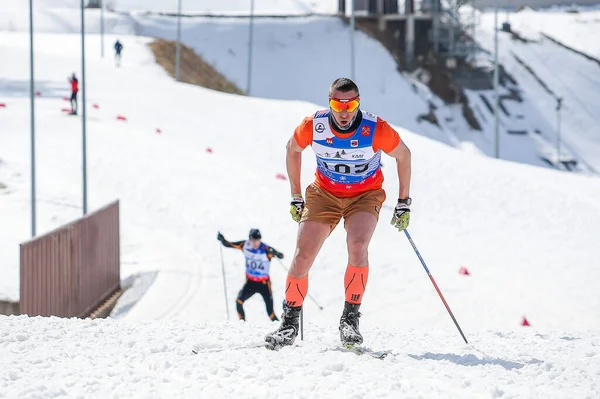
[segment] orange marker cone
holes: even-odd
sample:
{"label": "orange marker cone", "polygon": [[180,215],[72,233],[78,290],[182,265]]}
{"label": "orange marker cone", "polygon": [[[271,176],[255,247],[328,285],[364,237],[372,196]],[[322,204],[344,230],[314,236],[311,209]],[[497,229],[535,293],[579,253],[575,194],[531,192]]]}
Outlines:
{"label": "orange marker cone", "polygon": [[470,275],[470,274],[467,268],[463,266],[461,266],[461,268],[459,270],[459,274],[462,275]]}
{"label": "orange marker cone", "polygon": [[529,321],[525,318],[527,317],[523,317],[521,324],[523,326],[530,326],[530,325]]}

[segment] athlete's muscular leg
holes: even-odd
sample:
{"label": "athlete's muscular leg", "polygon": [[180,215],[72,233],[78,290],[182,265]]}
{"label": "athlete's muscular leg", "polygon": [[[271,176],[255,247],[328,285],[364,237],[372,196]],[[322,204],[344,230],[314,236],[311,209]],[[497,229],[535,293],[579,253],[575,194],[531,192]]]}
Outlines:
{"label": "athlete's muscular leg", "polygon": [[368,247],[377,224],[377,219],[373,214],[366,212],[357,212],[348,217],[345,221],[345,227],[347,234],[348,264],[359,267],[368,265]]}
{"label": "athlete's muscular leg", "polygon": [[308,291],[308,273],[315,259],[330,231],[330,225],[323,223],[311,221],[302,221],[299,226],[297,240],[296,250],[287,276],[285,290],[285,298],[287,306],[292,307],[297,307],[302,305]]}
{"label": "athlete's muscular leg", "polygon": [[328,224],[311,221],[304,221],[300,223],[297,236],[297,241],[296,250],[290,266],[289,273],[290,276],[298,279],[307,275],[313,263],[330,231],[330,227]]}
{"label": "athlete's muscular leg", "polygon": [[376,226],[377,222],[377,218],[373,214],[366,212],[358,212],[353,214],[346,219],[345,227],[347,232],[348,262],[344,280],[345,298],[346,302],[353,304],[361,304],[367,283],[369,271],[368,258],[368,246]]}

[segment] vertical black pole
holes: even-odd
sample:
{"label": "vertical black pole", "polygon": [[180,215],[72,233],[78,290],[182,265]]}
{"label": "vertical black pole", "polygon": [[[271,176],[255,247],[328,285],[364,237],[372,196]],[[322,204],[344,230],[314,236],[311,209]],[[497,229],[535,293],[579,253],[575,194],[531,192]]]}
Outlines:
{"label": "vertical black pole", "polygon": [[35,98],[34,75],[34,50],[33,27],[33,0],[29,0],[29,12],[30,34],[30,129],[31,151],[31,235],[33,238],[36,234],[36,193],[35,160],[35,111],[34,102]]}
{"label": "vertical black pole", "polygon": [[85,60],[85,31],[84,0],[81,0],[81,44],[82,56],[81,60],[82,76],[81,86],[82,96],[82,166],[83,188],[83,215],[87,214],[87,157],[86,120],[86,93]]}

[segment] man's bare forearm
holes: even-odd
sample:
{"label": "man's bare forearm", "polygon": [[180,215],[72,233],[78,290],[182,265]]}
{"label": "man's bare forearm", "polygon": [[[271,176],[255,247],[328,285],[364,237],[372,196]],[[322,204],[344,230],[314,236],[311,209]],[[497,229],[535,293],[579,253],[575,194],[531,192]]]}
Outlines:
{"label": "man's bare forearm", "polygon": [[397,170],[399,181],[399,198],[408,198],[410,195],[411,167],[411,153],[409,149],[402,143],[395,151],[394,157],[395,155],[397,166]]}
{"label": "man's bare forearm", "polygon": [[287,147],[286,160],[286,165],[288,177],[290,184],[291,194],[302,194],[301,185],[301,172],[302,152],[295,151],[291,148],[292,144],[288,143]]}

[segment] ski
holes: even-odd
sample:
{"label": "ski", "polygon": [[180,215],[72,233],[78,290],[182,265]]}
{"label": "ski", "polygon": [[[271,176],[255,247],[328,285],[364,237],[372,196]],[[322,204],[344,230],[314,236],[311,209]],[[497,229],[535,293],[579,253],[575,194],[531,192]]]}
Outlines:
{"label": "ski", "polygon": [[[378,351],[362,346],[342,345],[335,348],[325,349],[325,351],[332,350],[343,352],[353,353],[359,356],[366,355],[376,359],[384,360],[391,351]],[[196,355],[199,354],[243,350],[247,349],[264,348],[273,351],[278,351],[284,347],[284,345],[278,345],[270,342],[255,344],[245,346],[225,348],[212,348],[205,350],[192,349],[192,354]]]}
{"label": "ski", "polygon": [[348,352],[353,353],[360,356],[363,355],[367,355],[374,358],[381,360],[385,359],[390,352],[386,351],[375,351],[369,348],[360,346],[346,345],[342,345],[338,350],[344,352]]}
{"label": "ski", "polygon": [[258,344],[255,344],[237,347],[221,348],[209,348],[209,350],[204,350],[192,349],[192,354],[196,355],[199,354],[210,353],[214,353],[228,351],[234,351],[247,349],[251,349],[263,347],[265,345],[262,343]]}

